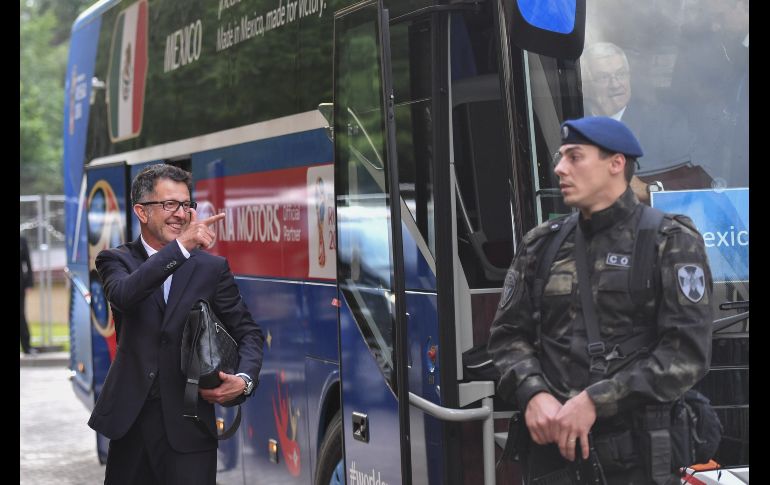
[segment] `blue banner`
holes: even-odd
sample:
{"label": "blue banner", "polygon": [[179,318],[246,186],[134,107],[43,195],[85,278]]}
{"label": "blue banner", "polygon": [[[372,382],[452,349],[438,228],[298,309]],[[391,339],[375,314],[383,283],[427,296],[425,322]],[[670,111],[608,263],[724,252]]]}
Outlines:
{"label": "blue banner", "polygon": [[737,188],[717,191],[711,190],[676,191],[652,193],[652,206],[669,213],[683,214],[689,216],[703,236],[714,281],[748,281],[749,277],[749,188]]}

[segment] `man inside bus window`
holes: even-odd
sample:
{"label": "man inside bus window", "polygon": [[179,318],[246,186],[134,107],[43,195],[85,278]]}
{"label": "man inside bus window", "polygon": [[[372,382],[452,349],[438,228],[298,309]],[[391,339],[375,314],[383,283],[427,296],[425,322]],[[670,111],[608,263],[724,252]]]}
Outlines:
{"label": "man inside bus window", "polygon": [[[640,167],[640,172],[654,171],[673,168],[690,160],[694,142],[694,137],[686,117],[674,107],[658,102],[653,94],[645,96],[632,91],[632,78],[629,61],[624,51],[615,44],[608,42],[598,42],[587,47],[581,58],[585,99],[585,111],[588,115],[609,117],[623,122],[634,132],[645,148],[645,156]],[[648,185],[635,176],[631,182],[631,187],[642,202],[649,203]]]}
{"label": "man inside bus window", "polygon": [[[703,240],[688,217],[666,214],[654,235],[655,256],[650,276],[656,283],[650,292],[631,293],[629,273],[641,259],[634,252],[635,230],[644,209],[629,186],[635,159],[643,154],[640,144],[626,125],[608,117],[590,117],[563,122],[559,162],[555,168],[565,203],[579,211],[575,214],[541,224],[525,235],[507,275],[487,347],[501,375],[498,390],[501,397],[520,408],[532,442],[521,450],[528,485],[540,476],[544,483],[574,483],[555,479],[576,474],[598,477],[597,459],[608,484],[648,484],[656,462],[646,466],[639,440],[633,435],[633,416],[649,404],[668,403],[678,398],[706,374],[710,361],[712,313],[711,300],[712,283]],[[584,236],[588,279],[595,307],[595,326],[605,350],[589,358],[578,280],[575,252],[578,231]],[[562,230],[567,232],[549,267],[539,273],[538,264],[550,242]],[[663,469],[663,483],[679,483],[675,474]],[[536,276],[543,283],[538,303],[534,283]],[[578,218],[575,225],[564,225],[568,217]]]}
{"label": "man inside bus window", "polygon": [[[201,251],[215,242],[215,233],[210,226],[225,217],[222,213],[199,221],[191,195],[191,173],[170,165],[158,164],[145,168],[134,178],[131,189],[134,213],[140,221],[141,235],[135,241],[98,253],[96,266],[114,316],[117,338],[117,352],[89,421],[90,426],[110,439],[104,484],[216,484],[217,445],[213,403],[239,402],[251,395],[257,382],[262,361],[263,333],[246,308],[226,259]],[[240,360],[238,373],[232,375],[220,372],[221,384],[216,389],[199,389],[198,416],[211,433],[207,433],[194,422],[182,416],[186,377],[180,369],[182,330],[191,306],[200,298],[206,299],[238,344]]]}

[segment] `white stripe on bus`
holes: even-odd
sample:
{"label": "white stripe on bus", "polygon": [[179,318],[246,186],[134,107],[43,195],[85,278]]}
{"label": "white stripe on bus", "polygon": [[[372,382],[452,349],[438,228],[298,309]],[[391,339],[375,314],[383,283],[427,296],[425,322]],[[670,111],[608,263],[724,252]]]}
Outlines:
{"label": "white stripe on bus", "polygon": [[250,142],[327,127],[328,123],[318,110],[314,110],[231,129],[167,143],[128,152],[97,158],[90,162],[88,166],[104,165],[119,162],[125,162],[129,165],[189,155],[200,152]]}

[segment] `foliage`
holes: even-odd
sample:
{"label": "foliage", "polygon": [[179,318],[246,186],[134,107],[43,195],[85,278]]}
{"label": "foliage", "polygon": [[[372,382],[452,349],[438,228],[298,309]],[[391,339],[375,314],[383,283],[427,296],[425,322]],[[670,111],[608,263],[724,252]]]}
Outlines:
{"label": "foliage", "polygon": [[90,0],[20,0],[20,194],[49,193],[62,193],[61,159],[62,155],[62,127],[63,95],[69,32],[72,24],[78,13],[86,8]]}

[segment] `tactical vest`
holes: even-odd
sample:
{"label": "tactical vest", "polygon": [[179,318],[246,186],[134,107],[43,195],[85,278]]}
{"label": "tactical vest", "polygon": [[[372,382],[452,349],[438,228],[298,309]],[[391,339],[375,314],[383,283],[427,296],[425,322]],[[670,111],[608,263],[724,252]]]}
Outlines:
{"label": "tactical vest", "polygon": [[[622,359],[633,354],[645,351],[654,343],[656,336],[656,328],[647,321],[654,319],[654,315],[644,315],[643,306],[652,299],[657,299],[657,254],[655,240],[665,217],[663,211],[641,204],[643,212],[635,228],[635,237],[632,255],[632,265],[629,271],[629,286],[630,296],[635,308],[634,325],[647,330],[611,348],[607,345],[604,357],[608,364],[606,372],[611,373],[610,363],[614,360]],[[579,213],[574,213],[569,216],[552,224],[551,233],[546,241],[538,263],[536,275],[532,285],[531,300],[535,318],[540,319],[544,289],[549,279],[551,267],[558,251],[569,234],[577,224]],[[539,345],[539,336],[535,345]]]}

